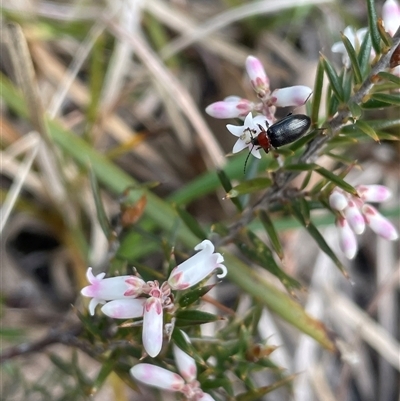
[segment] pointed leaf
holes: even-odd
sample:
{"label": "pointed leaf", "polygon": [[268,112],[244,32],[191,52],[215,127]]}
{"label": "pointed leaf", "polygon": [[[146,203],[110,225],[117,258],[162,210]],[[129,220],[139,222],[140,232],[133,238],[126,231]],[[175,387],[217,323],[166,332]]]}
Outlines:
{"label": "pointed leaf", "polygon": [[102,361],[101,366],[101,368],[98,374],[93,383],[92,389],[92,393],[95,394],[104,384],[109,375],[114,371],[115,366],[115,362],[114,358],[109,358],[104,361]]}
{"label": "pointed leaf", "polygon": [[372,98],[361,104],[361,107],[364,109],[380,109],[388,107],[392,107],[392,106],[391,102],[381,101],[382,100],[372,99]]}
{"label": "pointed leaf", "polygon": [[380,37],[385,45],[386,46],[389,48],[391,47],[393,41],[390,35],[386,32],[382,18],[379,18],[377,22],[377,27]]}
{"label": "pointed leaf", "polygon": [[197,236],[200,240],[204,240],[207,236],[205,232],[202,228],[198,222],[193,216],[180,206],[174,205],[175,209],[177,212],[179,216],[192,233]]}
{"label": "pointed leaf", "polygon": [[211,289],[215,287],[215,283],[211,285],[197,287],[194,289],[186,292],[182,295],[179,298],[178,302],[181,307],[186,307],[194,303],[199,300],[202,296],[208,293]]}
{"label": "pointed leaf", "polygon": [[285,272],[280,268],[275,260],[271,251],[261,239],[251,231],[247,231],[247,238],[239,243],[239,247],[245,256],[270,272],[277,277],[287,289],[292,294],[294,290],[302,287],[300,283]]}
{"label": "pointed leaf", "polygon": [[340,102],[344,102],[344,94],[342,84],[339,77],[336,72],[334,68],[325,57],[326,56],[321,56],[323,66],[326,73],[331,86],[332,91]]}
{"label": "pointed leaf", "polygon": [[264,177],[258,177],[260,178],[255,178],[244,182],[236,186],[231,190],[227,193],[227,198],[231,198],[250,193],[267,189],[272,183],[272,179]]}
{"label": "pointed leaf", "polygon": [[310,210],[309,205],[306,199],[304,198],[299,198],[298,200],[299,204],[299,208],[302,215],[304,219],[306,226],[308,226],[310,222]]}
{"label": "pointed leaf", "polygon": [[351,62],[351,67],[353,71],[354,75],[354,80],[356,84],[360,84],[362,81],[362,77],[360,68],[356,52],[352,44],[348,38],[342,33],[341,38]]}
{"label": "pointed leaf", "polygon": [[175,315],[176,319],[176,326],[179,327],[196,325],[203,324],[217,321],[222,319],[219,316],[209,313],[197,310],[183,309],[185,310],[178,310]]}
{"label": "pointed leaf", "polygon": [[369,136],[374,140],[377,142],[380,142],[379,138],[376,133],[374,129],[364,121],[360,120],[355,123],[356,127]]}
{"label": "pointed leaf", "polygon": [[245,393],[238,394],[235,398],[238,401],[256,401],[261,399],[264,395],[269,393],[279,388],[292,382],[298,375],[291,375],[280,380],[268,386],[259,387],[255,389],[250,390]]}
{"label": "pointed leaf", "polygon": [[358,57],[359,64],[361,73],[364,80],[370,69],[370,62],[372,46],[370,33],[368,32],[367,32],[362,41],[359,52]]}
{"label": "pointed leaf", "polygon": [[[224,171],[225,170],[219,169],[221,170],[217,170],[217,175],[226,193],[229,193],[232,189],[233,188],[231,182],[229,178]],[[243,211],[243,207],[241,201],[235,197],[231,197],[233,198],[230,198],[233,203],[240,212]]]}
{"label": "pointed leaf", "polygon": [[388,103],[391,105],[395,105],[399,106],[400,104],[400,98],[399,94],[395,94],[395,95],[379,93],[375,93],[372,95],[372,99],[383,102]]}
{"label": "pointed leaf", "polygon": [[378,29],[377,22],[377,16],[375,8],[374,0],[367,0],[368,17],[369,31],[371,36],[372,44],[372,45],[374,49],[377,54],[381,53],[380,39],[381,40]]}
{"label": "pointed leaf", "polygon": [[400,86],[400,77],[390,73],[388,72],[382,71],[378,73],[378,76],[382,78],[383,79],[387,80],[394,83],[399,86]]}
{"label": "pointed leaf", "polygon": [[315,78],[313,94],[312,99],[312,108],[310,117],[311,117],[313,127],[317,126],[319,119],[319,112],[321,104],[324,79],[324,70],[322,58],[320,57],[318,64]]}
{"label": "pointed leaf", "polygon": [[349,109],[351,113],[351,115],[354,119],[358,119],[361,117],[362,113],[362,109],[360,105],[353,101],[349,101],[347,104]]}
{"label": "pointed leaf", "polygon": [[345,191],[353,195],[358,196],[358,194],[355,188],[343,180],[343,179],[332,172],[320,166],[316,166],[318,167],[314,170],[318,173],[332,182]]}
{"label": "pointed leaf", "polygon": [[284,256],[282,245],[281,245],[279,237],[275,228],[272,221],[269,216],[268,213],[263,210],[262,209],[259,213],[259,217],[270,239],[272,245],[279,258],[282,260]]}
{"label": "pointed leaf", "polygon": [[290,207],[294,215],[299,221],[307,230],[308,232],[314,239],[319,246],[321,250],[327,254],[347,278],[347,274],[343,265],[329,246],[321,234],[312,222],[310,222],[307,224],[301,212],[300,208],[297,205],[293,204]]}

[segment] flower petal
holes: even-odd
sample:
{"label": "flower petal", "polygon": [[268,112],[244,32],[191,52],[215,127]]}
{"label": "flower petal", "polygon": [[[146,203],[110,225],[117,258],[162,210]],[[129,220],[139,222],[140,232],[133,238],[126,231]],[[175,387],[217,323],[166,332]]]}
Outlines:
{"label": "flower petal", "polygon": [[248,144],[244,141],[240,139],[238,139],[235,144],[232,150],[233,153],[237,153],[244,149],[248,147]]}
{"label": "flower petal", "polygon": [[173,351],[176,365],[180,373],[184,379],[188,382],[190,382],[196,379],[197,373],[197,369],[196,364],[194,359],[179,348],[177,345],[173,344]]}
{"label": "flower petal", "polygon": [[353,231],[357,234],[361,234],[364,232],[365,228],[365,222],[364,218],[362,214],[355,203],[351,200],[348,201],[348,206],[345,208],[344,213],[345,217]]}
{"label": "flower petal", "polygon": [[87,277],[91,284],[80,291],[83,296],[96,298],[104,300],[109,300],[127,298],[134,298],[140,295],[142,291],[142,287],[146,283],[138,277],[128,275],[108,278],[104,278],[105,272],[93,277],[92,268],[88,268]]}
{"label": "flower petal", "polygon": [[144,305],[146,301],[146,298],[138,298],[134,299],[124,299],[114,300],[107,303],[100,310],[106,315],[113,318],[122,319],[137,318],[143,316],[144,309]]}
{"label": "flower petal", "polygon": [[366,202],[383,202],[387,200],[391,197],[391,192],[386,186],[380,185],[358,185],[356,189],[361,198]]}
{"label": "flower petal", "polygon": [[269,90],[269,80],[266,73],[264,68],[260,60],[253,56],[248,56],[246,60],[246,70],[249,76],[252,85],[256,92],[265,91]]}
{"label": "flower petal", "polygon": [[223,270],[222,277],[226,274],[226,267],[222,265],[223,259],[222,255],[218,253],[214,253],[214,246],[209,240],[205,240],[197,245],[194,250],[200,250],[200,251],[173,269],[168,280],[170,287],[175,290],[180,290],[188,288],[198,283],[208,276],[211,272],[217,268],[221,268]]}
{"label": "flower petal", "polygon": [[357,245],[357,240],[355,235],[345,219],[341,217],[337,219],[336,224],[339,234],[339,244],[342,251],[348,259],[352,259],[356,255],[358,246]]}
{"label": "flower petal", "polygon": [[244,126],[238,126],[230,124],[227,124],[226,127],[230,132],[232,134],[237,137],[243,136]]}
{"label": "flower petal", "polygon": [[270,100],[274,105],[278,107],[299,106],[304,105],[308,98],[312,92],[312,89],[306,86],[300,85],[285,88],[277,89],[272,92]]}
{"label": "flower petal", "polygon": [[155,387],[162,389],[176,392],[181,390],[184,387],[185,383],[182,377],[179,375],[157,366],[145,363],[141,363],[136,365],[130,369],[130,374],[137,380],[147,385]]}
{"label": "flower petal", "polygon": [[163,338],[163,312],[161,300],[159,298],[151,297],[146,300],[144,307],[143,326],[143,330],[142,337],[143,345],[148,355],[154,358],[158,355],[161,350],[162,346]]}
{"label": "flower petal", "polygon": [[365,204],[362,208],[362,212],[364,216],[367,223],[375,233],[381,236],[386,239],[390,240],[394,240],[398,239],[398,234],[395,228],[391,222],[383,216],[373,207],[369,205]]}
{"label": "flower petal", "polygon": [[347,206],[348,205],[348,201],[345,195],[342,193],[336,190],[334,190],[329,197],[329,203],[332,209],[339,211],[340,211],[344,210]]}
{"label": "flower petal", "polygon": [[220,101],[211,104],[207,106],[205,110],[207,114],[215,118],[236,118],[245,116],[254,108],[254,104],[248,100],[239,98],[239,100],[230,98]]}
{"label": "flower petal", "polygon": [[399,26],[400,22],[400,6],[398,2],[394,0],[387,0],[384,4],[382,8],[382,16],[385,29],[392,37],[397,30]]}

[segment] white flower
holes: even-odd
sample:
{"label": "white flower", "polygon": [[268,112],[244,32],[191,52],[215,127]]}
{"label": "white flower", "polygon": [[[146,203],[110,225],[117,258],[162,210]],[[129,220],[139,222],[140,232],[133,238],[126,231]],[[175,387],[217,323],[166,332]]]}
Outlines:
{"label": "white flower", "polygon": [[86,274],[87,278],[91,285],[85,287],[80,291],[83,296],[94,298],[90,301],[89,308],[90,314],[94,316],[95,308],[99,303],[103,304],[109,300],[131,298],[137,298],[142,292],[145,282],[141,279],[135,276],[124,276],[105,278],[105,273],[101,273],[96,276],[93,275],[91,266],[89,267]]}
{"label": "white flower", "polygon": [[214,245],[208,240],[204,240],[193,249],[201,251],[199,252],[173,269],[168,280],[170,287],[175,290],[179,290],[186,289],[197,284],[218,268],[222,269],[222,273],[216,276],[220,278],[224,277],[227,273],[226,267],[222,264],[224,260],[220,253],[214,253]]}
{"label": "white flower", "polygon": [[382,18],[384,22],[384,26],[389,35],[393,36],[399,27],[400,21],[400,6],[398,2],[394,0],[387,0],[384,4],[382,10]]}
{"label": "white flower", "polygon": [[235,153],[239,152],[247,147],[254,157],[261,158],[260,150],[260,146],[255,146],[254,141],[262,130],[266,132],[267,126],[271,123],[263,116],[259,115],[253,118],[251,111],[246,117],[243,126],[236,126],[229,123],[226,127],[234,136],[239,137],[233,148],[232,152]]}

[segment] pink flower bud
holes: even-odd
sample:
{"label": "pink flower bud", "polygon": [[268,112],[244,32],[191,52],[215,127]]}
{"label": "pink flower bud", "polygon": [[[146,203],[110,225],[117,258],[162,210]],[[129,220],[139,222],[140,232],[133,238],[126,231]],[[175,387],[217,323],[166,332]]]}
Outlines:
{"label": "pink flower bud", "polygon": [[272,92],[270,100],[272,104],[278,107],[300,106],[305,104],[306,101],[312,92],[312,89],[306,86],[299,85],[297,86],[288,87],[286,88],[276,89]]}
{"label": "pink flower bud", "polygon": [[224,260],[220,253],[214,253],[214,245],[208,240],[204,240],[193,249],[201,251],[199,252],[184,262],[173,269],[168,280],[170,287],[175,290],[180,290],[188,288],[195,285],[204,279],[216,269],[218,268],[222,269],[222,273],[216,276],[220,278],[224,277],[227,273],[227,269],[222,263]]}
{"label": "pink flower bud", "polygon": [[362,212],[364,216],[367,223],[375,233],[381,236],[386,239],[390,240],[394,240],[398,239],[398,234],[395,228],[389,220],[384,217],[373,207],[369,205],[365,204],[362,208]]}
{"label": "pink flower bud", "polygon": [[[197,368],[194,359],[179,348],[177,345],[173,344],[173,351],[176,364],[180,373],[184,379],[188,382],[193,381],[197,376]],[[187,340],[187,342],[190,342],[188,336],[182,330],[181,332]]]}
{"label": "pink flower bud", "polygon": [[356,255],[357,249],[357,241],[356,237],[354,233],[344,218],[338,218],[336,221],[336,225],[338,229],[339,235],[339,245],[342,251],[348,259],[352,259]]}
{"label": "pink flower bud", "polygon": [[147,385],[155,387],[166,390],[177,392],[182,390],[185,384],[183,378],[177,374],[157,366],[144,363],[139,364],[130,369],[130,374],[137,380]]}
{"label": "pink flower bud", "polygon": [[364,202],[383,202],[387,200],[391,197],[391,193],[389,189],[382,185],[360,185],[356,187],[358,193]]}
{"label": "pink flower bud", "polygon": [[153,358],[157,356],[161,350],[162,346],[163,336],[163,311],[161,299],[153,297],[151,297],[146,300],[144,307],[143,326],[142,339],[144,347],[149,356],[153,357]]}
{"label": "pink flower bud", "polygon": [[352,200],[348,200],[348,206],[345,208],[344,213],[346,219],[353,231],[357,234],[361,234],[364,232],[365,228],[365,222],[364,218],[362,214],[356,205]]}
{"label": "pink flower bud", "polygon": [[91,266],[89,267],[86,274],[87,278],[91,285],[85,287],[81,290],[81,294],[84,296],[93,298],[90,303],[89,308],[91,315],[94,315],[94,310],[97,304],[110,300],[128,298],[136,298],[142,293],[142,289],[145,282],[141,279],[135,276],[124,276],[105,278],[105,273],[101,273],[96,276],[93,275]]}
{"label": "pink flower bud", "polygon": [[246,60],[246,70],[249,76],[251,83],[253,87],[257,93],[261,91],[264,92],[269,90],[269,80],[264,68],[260,60],[253,56],[248,56]]}
{"label": "pink flower bud", "polygon": [[146,301],[146,298],[138,298],[134,299],[126,299],[114,300],[107,303],[100,310],[106,315],[113,318],[122,319],[137,318],[143,316],[144,309],[144,305]]}
{"label": "pink flower bud", "polygon": [[213,103],[206,107],[205,111],[209,115],[215,118],[234,118],[243,117],[247,115],[254,107],[253,103],[246,99],[242,99],[237,97],[231,97],[231,98]]}
{"label": "pink flower bud", "polygon": [[397,1],[393,0],[387,0],[384,4],[382,10],[382,17],[384,24],[385,30],[390,34],[388,35],[393,36],[399,27],[400,21],[400,7]]}
{"label": "pink flower bud", "polygon": [[348,201],[345,195],[342,193],[336,190],[334,190],[329,197],[329,203],[332,209],[339,211],[340,211],[344,210],[347,206],[348,205]]}

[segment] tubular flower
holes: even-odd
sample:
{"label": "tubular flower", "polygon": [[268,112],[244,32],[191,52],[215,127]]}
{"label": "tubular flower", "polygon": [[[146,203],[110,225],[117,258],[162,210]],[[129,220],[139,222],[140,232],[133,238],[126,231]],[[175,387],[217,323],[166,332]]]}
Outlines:
{"label": "tubular flower", "polygon": [[208,240],[204,240],[193,249],[201,251],[190,258],[173,269],[168,280],[169,286],[175,290],[182,290],[194,286],[205,278],[216,269],[220,268],[223,272],[216,277],[223,278],[227,272],[226,267],[221,263],[224,261],[223,256],[219,253],[214,253],[214,245]]}
{"label": "tubular flower", "polygon": [[194,401],[214,401],[214,399],[200,388],[200,383],[196,380],[197,374],[197,369],[194,359],[184,352],[174,344],[173,347],[173,353],[177,367],[181,375],[169,371],[163,368],[145,363],[136,365],[130,369],[130,374],[137,380],[147,385],[174,392],[180,392],[185,396],[187,400]]}
{"label": "tubular flower", "polygon": [[248,100],[234,96],[230,96],[222,101],[219,101],[211,104],[205,109],[206,113],[215,118],[223,119],[224,118],[241,118],[245,116],[254,109],[254,104]]}
{"label": "tubular flower", "polygon": [[280,107],[299,106],[304,104],[312,92],[311,88],[304,86],[296,86],[279,89],[275,89],[272,93],[270,89],[269,79],[260,60],[253,56],[248,56],[245,65],[247,73],[250,79],[250,82],[260,102],[255,104],[249,100],[240,98],[235,96],[231,96],[223,101],[216,102],[210,105],[205,109],[206,113],[215,118],[233,118],[238,117],[242,118],[250,112],[255,111],[261,112],[272,123],[276,121],[275,114],[276,107]]}
{"label": "tubular flower", "polygon": [[81,291],[81,295],[92,298],[89,305],[89,310],[91,315],[94,315],[96,306],[100,303],[104,304],[104,303],[109,300],[131,298],[136,298],[142,293],[143,285],[146,283],[141,279],[135,276],[124,276],[105,278],[105,273],[101,273],[96,276],[93,275],[91,266],[89,267],[86,274],[88,280],[91,285],[84,287]]}
{"label": "tubular flower", "polygon": [[355,255],[357,251],[357,242],[355,234],[363,234],[366,224],[377,234],[388,240],[395,240],[399,237],[395,228],[389,220],[384,217],[374,208],[365,202],[383,202],[390,198],[391,194],[387,187],[380,185],[360,185],[356,187],[359,197],[356,197],[344,192],[340,189],[336,188],[331,194],[329,198],[330,206],[340,213],[335,223],[339,230],[340,247],[348,259],[352,259]]}

